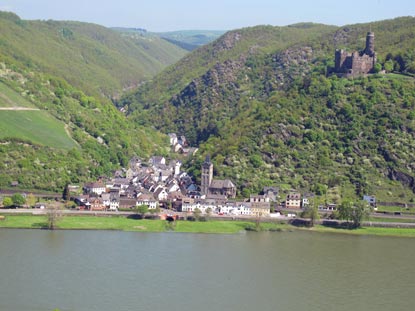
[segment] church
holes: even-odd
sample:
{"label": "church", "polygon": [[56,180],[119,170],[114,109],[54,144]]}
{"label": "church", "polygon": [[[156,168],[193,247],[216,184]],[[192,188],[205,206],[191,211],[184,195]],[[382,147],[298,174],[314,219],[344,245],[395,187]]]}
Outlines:
{"label": "church", "polygon": [[207,156],[202,166],[201,173],[201,194],[206,196],[213,195],[218,195],[225,196],[228,198],[236,198],[236,188],[232,181],[228,179],[223,180],[213,179],[213,165],[210,160],[210,156]]}

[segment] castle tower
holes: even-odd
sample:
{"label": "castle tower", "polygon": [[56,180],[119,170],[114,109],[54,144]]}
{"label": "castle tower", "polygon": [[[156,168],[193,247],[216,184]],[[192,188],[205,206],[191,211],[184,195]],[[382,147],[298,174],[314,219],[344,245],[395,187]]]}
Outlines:
{"label": "castle tower", "polygon": [[369,32],[367,33],[366,42],[366,47],[364,53],[372,57],[374,56],[375,52],[374,47],[375,49],[374,40],[374,32]]}
{"label": "castle tower", "polygon": [[210,187],[213,177],[213,165],[210,160],[210,156],[208,155],[202,165],[201,176],[201,191],[202,195],[207,195],[209,190],[209,185]]}

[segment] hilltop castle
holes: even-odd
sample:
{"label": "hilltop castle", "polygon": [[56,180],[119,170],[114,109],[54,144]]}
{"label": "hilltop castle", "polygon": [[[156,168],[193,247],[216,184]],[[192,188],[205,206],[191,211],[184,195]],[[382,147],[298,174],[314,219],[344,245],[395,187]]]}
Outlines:
{"label": "hilltop castle", "polygon": [[337,49],[335,52],[335,65],[334,72],[339,75],[349,77],[353,77],[368,74],[373,72],[374,67],[376,63],[376,54],[374,50],[374,32],[368,32],[366,38],[366,46],[364,50],[360,52],[356,51],[352,53],[347,53],[346,51]]}

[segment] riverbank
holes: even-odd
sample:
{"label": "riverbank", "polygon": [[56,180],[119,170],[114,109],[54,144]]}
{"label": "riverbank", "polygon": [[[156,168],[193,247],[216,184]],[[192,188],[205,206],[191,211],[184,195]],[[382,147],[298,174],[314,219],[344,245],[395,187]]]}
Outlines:
{"label": "riverbank", "polygon": [[[266,222],[262,222],[258,228],[256,223],[252,221],[216,220],[212,220],[204,222],[192,221],[178,221],[171,223],[161,220],[140,220],[123,217],[65,216],[60,219],[57,223],[56,229],[67,230],[111,230],[126,231],[149,232],[166,232],[170,231],[175,232],[233,234],[247,230],[253,231],[257,230],[264,231],[291,231],[298,230],[314,232],[337,234],[368,235],[406,237],[415,237],[415,228],[392,228],[366,227],[352,230],[332,228],[320,225],[310,228],[294,226],[286,223]],[[7,215],[4,220],[0,220],[0,228],[41,229],[47,229],[47,220],[46,216],[26,215]]]}

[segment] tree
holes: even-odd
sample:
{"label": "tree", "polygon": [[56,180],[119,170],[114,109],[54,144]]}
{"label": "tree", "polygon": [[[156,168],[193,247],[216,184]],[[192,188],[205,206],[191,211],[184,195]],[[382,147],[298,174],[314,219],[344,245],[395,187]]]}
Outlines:
{"label": "tree", "polygon": [[200,219],[202,212],[199,208],[195,208],[195,211],[194,209],[193,214],[196,220],[198,221]]}
{"label": "tree", "polygon": [[47,207],[46,213],[47,217],[47,228],[51,230],[52,230],[56,229],[58,221],[62,216],[61,210],[59,204],[60,203],[55,202],[50,204]]}
{"label": "tree", "polygon": [[13,202],[11,197],[4,197],[3,202],[3,206],[5,207],[9,207],[13,205]]}
{"label": "tree", "polygon": [[376,63],[373,69],[375,73],[379,73],[382,69],[382,65],[378,63]]}
{"label": "tree", "polygon": [[64,201],[68,201],[70,198],[70,193],[68,183],[64,188],[63,192],[62,197]]}
{"label": "tree", "polygon": [[389,60],[384,63],[384,68],[386,72],[392,72],[394,68],[394,63],[392,59]]}
{"label": "tree", "polygon": [[25,204],[26,200],[23,196],[24,195],[22,195],[18,193],[17,193],[15,194],[11,197],[11,198],[14,206],[19,207],[17,206],[21,206]]}
{"label": "tree", "polygon": [[36,202],[36,198],[31,192],[28,196],[27,194],[26,201],[26,203],[29,208],[34,206]]}
{"label": "tree", "polygon": [[368,218],[370,213],[370,209],[365,201],[361,201],[356,204],[352,210],[351,219],[355,228],[357,228],[361,227],[361,224],[363,220]]}
{"label": "tree", "polygon": [[153,214],[157,214],[160,213],[160,208],[158,206],[154,209],[150,209],[148,210],[151,214],[155,215]]}
{"label": "tree", "polygon": [[206,212],[206,216],[205,218],[207,222],[209,220],[211,215],[212,215],[212,210],[210,207],[206,209],[205,214]]}
{"label": "tree", "polygon": [[315,221],[320,219],[320,215],[319,215],[317,207],[314,204],[312,205],[307,206],[301,214],[301,217],[304,218],[309,218],[310,220],[310,225],[312,228],[315,224]]}
{"label": "tree", "polygon": [[347,222],[351,221],[352,222],[350,227],[355,228],[360,228],[363,220],[369,216],[370,210],[365,201],[363,201],[356,204],[349,200],[345,200],[339,207],[338,212],[338,218],[341,219],[346,220]]}
{"label": "tree", "polygon": [[261,222],[262,212],[258,212],[256,215],[255,224],[255,231],[261,231],[262,227],[261,229]]}
{"label": "tree", "polygon": [[141,215],[141,218],[144,219],[145,217],[145,215],[148,211],[148,206],[143,204],[141,205],[140,205],[136,208],[136,212]]}

